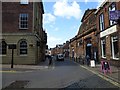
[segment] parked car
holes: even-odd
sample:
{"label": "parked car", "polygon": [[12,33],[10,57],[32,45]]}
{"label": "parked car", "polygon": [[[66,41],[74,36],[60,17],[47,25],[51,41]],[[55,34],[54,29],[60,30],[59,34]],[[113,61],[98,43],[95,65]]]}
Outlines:
{"label": "parked car", "polygon": [[57,61],[64,61],[64,55],[62,54],[57,54]]}

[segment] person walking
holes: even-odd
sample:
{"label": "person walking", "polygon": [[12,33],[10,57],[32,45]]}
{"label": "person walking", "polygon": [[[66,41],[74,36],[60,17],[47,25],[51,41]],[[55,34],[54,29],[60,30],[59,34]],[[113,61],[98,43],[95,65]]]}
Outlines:
{"label": "person walking", "polygon": [[86,57],[87,62],[87,66],[89,66],[90,62],[90,58],[88,54]]}
{"label": "person walking", "polygon": [[49,63],[50,66],[52,63],[52,59],[51,55],[48,55]]}

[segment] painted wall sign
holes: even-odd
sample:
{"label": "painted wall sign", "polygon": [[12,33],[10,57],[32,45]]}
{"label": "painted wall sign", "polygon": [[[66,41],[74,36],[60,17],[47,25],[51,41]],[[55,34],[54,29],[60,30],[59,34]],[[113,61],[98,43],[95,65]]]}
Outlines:
{"label": "painted wall sign", "polygon": [[117,26],[115,25],[111,27],[100,33],[100,37],[102,37],[106,36],[115,32],[117,32]]}

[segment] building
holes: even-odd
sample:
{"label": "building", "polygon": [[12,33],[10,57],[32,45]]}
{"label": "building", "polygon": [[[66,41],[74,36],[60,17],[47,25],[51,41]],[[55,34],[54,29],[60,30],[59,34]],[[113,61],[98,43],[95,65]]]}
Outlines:
{"label": "building", "polygon": [[69,50],[70,52],[69,47],[69,41],[65,41],[67,42],[63,44],[63,52],[65,57],[69,57]]}
{"label": "building", "polygon": [[64,50],[63,52],[63,45],[62,44],[58,44],[57,46],[56,44],[56,54],[63,54]]}
{"label": "building", "polygon": [[43,16],[44,12],[43,5],[42,1],[40,0],[40,2],[24,2],[24,0],[19,1],[21,2],[2,2],[2,36],[0,39],[0,48],[1,50],[0,55],[1,53],[0,57],[2,57],[2,63],[9,64],[11,63],[12,51],[9,47],[9,46],[13,44],[17,47],[14,50],[14,64],[37,64],[45,58],[45,51],[47,40],[47,34],[43,29],[43,24],[42,19],[43,21]]}
{"label": "building", "polygon": [[97,56],[98,58],[98,47],[97,42],[98,44],[97,39],[98,39],[96,35],[97,31],[96,26],[96,18],[95,13],[96,9],[87,9],[84,14],[81,21],[82,22],[79,29],[78,33],[76,37],[76,57],[78,58],[82,58],[80,57],[84,58],[88,55],[92,61],[92,59],[93,59],[97,61],[98,61]]}
{"label": "building", "polygon": [[[101,5],[97,10],[95,13],[96,13],[97,19],[97,27],[99,39],[99,59],[102,60],[108,60],[111,64],[116,66],[120,66],[120,25],[119,27],[120,21],[119,23],[115,21],[110,20],[109,15],[110,17],[110,11],[120,10],[120,1],[116,2],[114,2],[104,1]],[[119,18],[120,20],[120,17]]]}
{"label": "building", "polygon": [[71,39],[70,38],[69,50],[70,50],[69,55],[70,58],[76,60],[76,50],[77,52],[76,47],[76,36],[74,37]]}

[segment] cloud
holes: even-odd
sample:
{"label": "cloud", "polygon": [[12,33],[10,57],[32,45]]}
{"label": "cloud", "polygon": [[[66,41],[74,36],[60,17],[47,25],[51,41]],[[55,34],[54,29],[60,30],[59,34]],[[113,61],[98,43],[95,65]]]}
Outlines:
{"label": "cloud", "polygon": [[54,9],[54,15],[58,16],[65,17],[68,19],[70,19],[72,17],[77,18],[75,19],[80,19],[81,15],[81,10],[79,5],[76,1],[70,2],[72,3],[69,2],[68,4],[68,0],[62,0],[60,1],[61,0],[57,1],[56,2],[53,7]]}
{"label": "cloud", "polygon": [[62,38],[51,36],[48,34],[48,43],[46,44],[48,44],[50,48],[52,48],[56,46],[56,44],[62,44],[61,41],[62,43]]}
{"label": "cloud", "polygon": [[45,13],[43,16],[43,20],[44,24],[47,24],[54,23],[56,19],[56,17],[50,13]]}
{"label": "cloud", "polygon": [[59,28],[56,27],[54,30],[55,31],[59,31]]}

